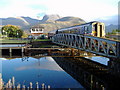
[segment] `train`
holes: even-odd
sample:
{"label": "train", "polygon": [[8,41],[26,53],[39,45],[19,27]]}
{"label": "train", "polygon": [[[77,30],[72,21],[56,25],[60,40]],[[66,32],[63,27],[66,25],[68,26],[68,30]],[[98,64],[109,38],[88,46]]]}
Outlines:
{"label": "train", "polygon": [[[105,24],[101,22],[95,21],[91,21],[93,22],[90,22],[79,25],[69,27],[56,30],[57,31],[53,34],[51,34],[49,35],[62,34],[72,34],[83,35],[87,35],[99,37],[105,37]],[[51,37],[53,36],[49,36]]]}

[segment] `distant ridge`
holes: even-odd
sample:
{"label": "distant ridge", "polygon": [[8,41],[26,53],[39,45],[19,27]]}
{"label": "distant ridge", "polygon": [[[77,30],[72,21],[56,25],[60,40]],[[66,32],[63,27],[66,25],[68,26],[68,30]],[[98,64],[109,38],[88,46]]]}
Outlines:
{"label": "distant ridge", "polygon": [[24,16],[20,17],[14,17],[4,18],[0,18],[1,21],[2,19],[2,25],[6,25],[8,24],[20,26],[23,30],[28,30],[29,32],[30,27],[34,26],[35,25],[39,25],[39,24],[45,27],[45,33],[46,33],[50,31],[58,29],[72,26],[77,25],[79,25],[84,23],[86,22],[82,19],[77,17],[60,17],[62,16],[51,14],[53,15],[45,15],[42,20],[34,19],[30,17],[22,17]]}
{"label": "distant ridge", "polygon": [[53,15],[55,14],[51,15],[45,15],[41,21],[44,22],[52,22],[56,20],[62,18],[58,15]]}

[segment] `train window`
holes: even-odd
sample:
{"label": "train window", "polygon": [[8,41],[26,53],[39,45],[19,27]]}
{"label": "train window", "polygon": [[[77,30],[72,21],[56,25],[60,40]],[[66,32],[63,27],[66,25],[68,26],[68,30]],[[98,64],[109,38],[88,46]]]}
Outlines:
{"label": "train window", "polygon": [[69,30],[66,30],[65,33],[69,33]]}
{"label": "train window", "polygon": [[75,32],[76,34],[78,31],[76,27]]}
{"label": "train window", "polygon": [[70,30],[68,30],[69,32],[70,34]]}
{"label": "train window", "polygon": [[75,30],[73,29],[71,29],[71,33],[75,33]]}
{"label": "train window", "polygon": [[60,31],[58,31],[58,33],[63,33]]}
{"label": "train window", "polygon": [[88,33],[88,27],[86,26],[84,28],[86,33],[87,31]]}

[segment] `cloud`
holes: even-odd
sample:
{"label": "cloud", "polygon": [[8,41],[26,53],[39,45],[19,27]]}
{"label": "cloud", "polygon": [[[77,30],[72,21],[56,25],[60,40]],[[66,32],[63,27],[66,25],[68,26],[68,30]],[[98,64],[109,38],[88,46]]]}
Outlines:
{"label": "cloud", "polygon": [[[86,0],[4,0],[4,1],[2,0],[2,2],[5,6],[6,7],[2,7],[1,15],[2,17],[15,16],[28,16],[36,18],[40,13],[53,14],[58,14],[62,16],[74,16],[82,18],[86,20],[91,20],[95,18],[98,18],[102,16],[106,16],[113,15],[117,14],[117,10],[118,11],[116,6],[115,5],[116,5],[118,0],[114,3],[113,2],[114,1],[110,0],[105,2],[102,0],[103,1],[90,0],[92,1]],[[111,5],[112,2],[114,5]]]}
{"label": "cloud", "polygon": [[88,20],[96,18],[103,16],[107,16],[112,15],[117,13],[117,9],[116,8],[111,6],[107,4],[101,3],[92,2],[84,1],[81,2],[81,0],[68,0],[70,1],[65,0],[61,0],[59,1],[55,1],[54,5],[53,3],[52,6],[48,3],[47,4],[48,8],[50,8],[48,12],[49,13],[58,13],[63,16],[69,16],[67,15],[80,17],[87,20],[88,18]]}
{"label": "cloud", "polygon": [[[28,70],[33,69],[39,69],[48,70],[59,71],[63,71],[63,69],[59,67],[57,63],[56,63],[52,57],[42,57],[44,58],[40,58],[37,62],[32,62],[32,64],[24,65],[20,66],[16,68],[16,71]],[[30,61],[30,58],[29,59]]]}
{"label": "cloud", "polygon": [[[43,12],[43,8],[40,8],[37,9],[37,8],[30,6],[34,4],[34,5],[39,3],[36,3],[35,4],[32,2],[36,2],[33,0],[29,0],[31,1],[25,0],[8,0],[9,5],[3,8],[2,7],[1,15],[0,16],[3,17],[7,17],[22,16],[26,16],[37,17],[35,16],[39,13],[42,13]],[[39,4],[40,6],[41,7],[41,5]]]}

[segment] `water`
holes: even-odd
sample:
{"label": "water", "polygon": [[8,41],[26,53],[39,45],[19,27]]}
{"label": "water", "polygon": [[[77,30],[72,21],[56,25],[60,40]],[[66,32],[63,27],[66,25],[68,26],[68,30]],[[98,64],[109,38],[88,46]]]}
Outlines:
{"label": "water", "polygon": [[53,88],[83,88],[80,83],[79,83],[68,74],[61,68],[59,66],[54,60],[52,57],[47,57],[37,58],[30,57],[26,58],[23,62],[23,59],[21,58],[19,58],[8,60],[4,58],[1,58],[0,61],[2,61],[2,73],[4,82],[8,82],[8,80],[14,76],[15,78],[15,82],[17,86],[18,83],[23,84],[27,86],[29,86],[30,81],[31,82],[33,83],[33,87],[35,87],[35,83],[38,82],[40,84],[45,83],[45,85],[49,85]]}
{"label": "water", "polygon": [[0,47],[22,47],[26,45],[24,44],[7,44],[3,45],[0,45]]}
{"label": "water", "polygon": [[91,60],[99,63],[104,65],[108,66],[108,63],[109,59],[105,57],[84,57],[90,59]]}

